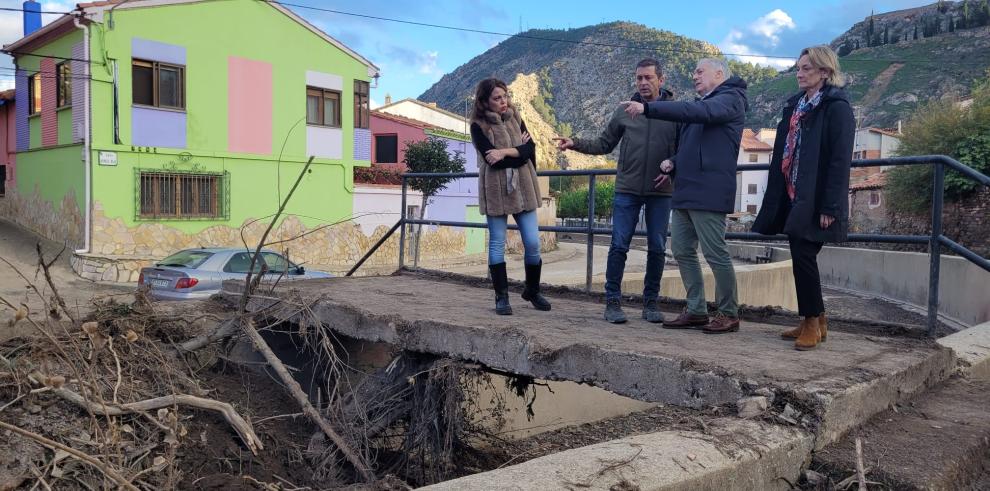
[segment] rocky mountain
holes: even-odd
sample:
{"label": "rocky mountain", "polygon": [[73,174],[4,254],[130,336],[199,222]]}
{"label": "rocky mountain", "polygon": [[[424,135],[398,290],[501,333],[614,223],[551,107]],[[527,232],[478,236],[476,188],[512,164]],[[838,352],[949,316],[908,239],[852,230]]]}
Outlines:
{"label": "rocky mountain", "polygon": [[[990,8],[984,0],[979,1],[939,2],[927,6],[873,15],[857,23],[830,43],[840,56],[840,64],[848,79],[847,87],[861,125],[890,127],[911,114],[923,102],[933,98],[968,96],[974,80],[986,78],[990,60]],[[781,106],[786,99],[798,90],[793,71],[787,71],[772,79],[752,84],[749,91],[750,101],[749,125],[755,127],[773,125],[779,116]]]}
{"label": "rocky mountain", "polygon": [[[510,84],[518,75],[535,76],[539,89],[523,97],[558,133],[591,136],[598,134],[619,102],[629,99],[634,92],[634,65],[643,58],[650,57],[660,60],[667,75],[666,85],[675,92],[675,97],[685,98],[694,97],[689,75],[699,57],[719,55],[715,45],[629,22],[615,22],[568,30],[530,30],[506,40],[446,75],[418,98],[456,112],[462,112],[478,81],[494,75]],[[738,64],[740,70],[748,70],[754,78],[768,78],[776,74],[774,70],[757,68],[751,65]],[[560,160],[569,164],[576,158],[568,151]],[[516,104],[520,103],[521,94],[513,94]]]}
{"label": "rocky mountain", "polygon": [[[677,99],[691,99],[694,95],[689,76],[698,58],[721,54],[713,44],[629,22],[616,22],[564,30],[529,30],[502,42],[449,73],[420,96],[421,100],[434,102],[451,111],[462,112],[478,81],[491,75],[511,83],[521,74],[527,91],[513,94],[518,105],[524,99],[532,114],[526,114],[527,120],[540,116],[551,133],[589,137],[599,134],[617,104],[633,94],[633,68],[640,59],[651,57],[661,60],[667,79],[665,86],[673,90]],[[938,2],[924,7],[870,15],[831,42],[848,77],[848,88],[861,125],[894,126],[927,99],[968,95],[974,80],[985,78],[990,62],[990,12],[986,0],[966,0],[958,2]],[[750,82],[748,127],[756,128],[774,125],[784,101],[798,90],[793,71],[782,72],[731,61],[733,71]],[[556,157],[552,154],[541,156],[541,167],[557,165],[587,166],[601,164],[593,159],[579,162],[572,151]]]}

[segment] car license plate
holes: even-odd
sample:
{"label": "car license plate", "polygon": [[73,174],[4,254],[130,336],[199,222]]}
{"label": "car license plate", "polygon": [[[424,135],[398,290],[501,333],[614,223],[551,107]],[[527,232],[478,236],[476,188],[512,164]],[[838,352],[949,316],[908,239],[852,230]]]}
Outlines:
{"label": "car license plate", "polygon": [[150,282],[151,286],[156,287],[168,287],[170,283],[170,281],[165,279],[151,279]]}

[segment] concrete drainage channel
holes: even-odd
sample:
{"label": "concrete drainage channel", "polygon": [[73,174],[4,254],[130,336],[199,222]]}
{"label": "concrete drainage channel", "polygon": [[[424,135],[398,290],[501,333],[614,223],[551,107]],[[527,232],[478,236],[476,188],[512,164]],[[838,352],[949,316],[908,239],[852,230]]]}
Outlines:
{"label": "concrete drainage channel", "polygon": [[[799,483],[814,455],[825,455],[834,444],[882,412],[929,396],[930,390],[957,375],[958,359],[974,374],[986,369],[986,353],[976,353],[976,346],[990,346],[985,329],[942,347],[921,339],[877,336],[869,333],[832,331],[827,344],[814,352],[796,353],[777,337],[780,327],[747,322],[743,331],[714,343],[710,337],[694,332],[659,332],[652,326],[635,324],[609,329],[587,321],[598,317],[600,305],[581,298],[554,298],[554,317],[522,309],[509,319],[496,319],[488,313],[490,294],[475,286],[401,275],[385,278],[365,278],[293,285],[291,304],[313,305],[306,319],[289,310],[268,314],[307,329],[319,326],[358,340],[390,343],[395,349],[461,360],[491,369],[541,380],[569,380],[606,389],[621,396],[664,405],[645,411],[659,416],[657,425],[636,427],[632,433],[605,432],[579,446],[549,445],[550,454],[521,455],[504,467],[433,485],[437,489],[785,489]],[[590,430],[626,415],[589,423]],[[829,473],[821,458],[813,464]],[[570,400],[567,406],[582,406],[581,400]],[[679,417],[662,416],[667,408]]]}

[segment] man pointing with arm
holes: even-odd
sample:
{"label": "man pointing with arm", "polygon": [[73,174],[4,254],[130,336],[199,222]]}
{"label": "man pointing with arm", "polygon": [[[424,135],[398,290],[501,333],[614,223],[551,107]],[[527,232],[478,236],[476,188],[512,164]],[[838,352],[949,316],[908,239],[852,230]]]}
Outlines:
{"label": "man pointing with arm", "polygon": [[[714,334],[734,332],[739,330],[737,289],[734,270],[725,240],[725,216],[733,211],[735,194],[737,157],[747,108],[746,82],[731,74],[725,61],[720,59],[701,59],[693,74],[694,86],[700,98],[692,102],[657,101],[644,104],[638,101],[628,101],[621,104],[626,114],[633,118],[643,115],[647,118],[683,123],[676,155],[661,164],[661,168],[676,174],[677,185],[672,198],[673,215],[671,220],[672,252],[678,264],[687,294],[687,307],[676,320],[666,322],[664,327],[677,329],[703,326],[704,332]],[[709,321],[705,299],[703,277],[696,250],[699,244],[715,278],[717,314]],[[661,175],[656,179],[659,184],[665,176]]]}

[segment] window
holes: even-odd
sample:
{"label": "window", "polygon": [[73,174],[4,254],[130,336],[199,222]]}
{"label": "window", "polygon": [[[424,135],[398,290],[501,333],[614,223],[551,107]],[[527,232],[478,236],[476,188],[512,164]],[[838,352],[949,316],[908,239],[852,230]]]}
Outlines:
{"label": "window", "polygon": [[160,172],[140,172],[140,218],[219,218],[224,215],[221,200],[223,193],[223,174],[195,174]]}
{"label": "window", "polygon": [[754,153],[750,153],[752,154],[749,154],[749,161],[750,163],[754,163],[758,162],[759,158],[759,155]]}
{"label": "window", "polygon": [[307,124],[332,127],[338,128],[341,127],[340,118],[340,102],[341,96],[340,92],[311,87],[307,87],[307,93],[306,116]]}
{"label": "window", "polygon": [[29,114],[40,114],[42,101],[41,97],[42,93],[41,88],[41,73],[36,73],[28,78],[28,93]]}
{"label": "window", "polygon": [[419,219],[419,214],[420,206],[416,205],[407,205],[406,214],[406,218],[414,218]]}
{"label": "window", "polygon": [[869,202],[869,206],[872,208],[878,207],[880,205],[881,201],[880,191],[872,190],[870,193]]}
{"label": "window", "polygon": [[398,163],[397,155],[397,135],[375,135],[375,163]]}
{"label": "window", "polygon": [[213,255],[213,253],[199,250],[183,250],[168,257],[155,264],[164,266],[181,267],[195,269],[197,268]]}
{"label": "window", "polygon": [[[263,265],[267,266],[266,274],[298,274],[298,266],[279,254],[271,252],[262,252],[256,262],[253,271],[255,274],[260,273]],[[234,273],[242,273],[246,274],[250,268],[253,253],[243,252],[234,254],[223,268],[223,272]]]}
{"label": "window", "polygon": [[747,213],[753,214],[757,214],[757,205],[747,205],[746,208]]}
{"label": "window", "polygon": [[[251,253],[244,252],[234,254],[224,267],[222,271],[230,273],[239,273],[246,274],[251,268]],[[263,258],[258,258],[254,266],[253,273],[257,274],[261,272],[261,267],[263,262]]]}
{"label": "window", "polygon": [[370,85],[368,81],[354,80],[354,102],[355,106],[354,115],[354,127],[366,129],[370,127]]}
{"label": "window", "polygon": [[748,184],[748,194],[753,195],[757,194],[757,184]]}
{"label": "window", "polygon": [[0,197],[5,196],[5,189],[7,177],[6,170],[6,165],[0,165]]}
{"label": "window", "polygon": [[139,60],[133,60],[132,71],[132,82],[133,104],[173,109],[185,109],[184,73],[185,67],[163,63]]}
{"label": "window", "polygon": [[71,95],[71,84],[72,78],[71,71],[71,67],[67,61],[56,65],[57,106],[59,108],[70,106],[72,104]]}
{"label": "window", "polygon": [[862,158],[862,152],[856,151],[858,152],[854,152],[853,157],[853,159],[857,159],[857,160]]}

